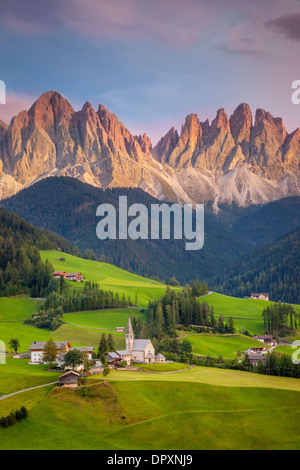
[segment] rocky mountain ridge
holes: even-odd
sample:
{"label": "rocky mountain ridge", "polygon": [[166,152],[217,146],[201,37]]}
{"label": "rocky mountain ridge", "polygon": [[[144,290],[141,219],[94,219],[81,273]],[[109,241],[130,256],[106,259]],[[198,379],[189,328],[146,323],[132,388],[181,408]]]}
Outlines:
{"label": "rocky mountain ridge", "polygon": [[13,118],[9,126],[0,120],[0,199],[7,198],[42,178],[50,176],[70,176],[98,187],[138,187],[161,200],[178,201],[182,203],[200,203],[213,200],[216,208],[219,203],[236,203],[241,206],[263,203],[289,196],[300,195],[300,128],[288,135],[281,118],[275,118],[268,112],[258,108],[253,124],[251,109],[247,104],[241,104],[229,118],[224,109],[220,109],[212,122],[200,122],[197,114],[188,115],[179,135],[173,126],[154,148],[148,136],[133,136],[117,117],[100,104],[96,112],[90,103],[85,103],[81,111],[75,111],[70,103],[58,92],[52,91],[43,94],[28,111],[23,111]]}

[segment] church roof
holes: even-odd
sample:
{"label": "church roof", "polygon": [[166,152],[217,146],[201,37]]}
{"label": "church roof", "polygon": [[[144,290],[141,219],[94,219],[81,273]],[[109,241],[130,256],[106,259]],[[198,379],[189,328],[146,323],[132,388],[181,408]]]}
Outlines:
{"label": "church roof", "polygon": [[136,351],[144,351],[148,344],[149,340],[150,339],[136,339],[135,341],[134,339],[133,350]]}
{"label": "church roof", "polygon": [[147,358],[154,358],[154,355],[153,354],[149,352],[146,357]]}
{"label": "church roof", "polygon": [[130,318],[129,316],[126,330],[126,334],[130,334],[133,335],[133,330]]}

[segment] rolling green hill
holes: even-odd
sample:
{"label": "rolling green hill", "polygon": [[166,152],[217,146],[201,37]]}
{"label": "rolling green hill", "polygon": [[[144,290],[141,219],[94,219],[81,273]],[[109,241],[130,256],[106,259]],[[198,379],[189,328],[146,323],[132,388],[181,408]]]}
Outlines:
{"label": "rolling green hill", "polygon": [[156,374],[133,372],[112,373],[106,386],[97,383],[97,377],[90,380],[84,394],[77,390],[50,388],[36,390],[0,401],[0,416],[25,403],[29,410],[28,419],[1,431],[0,449],[97,449],[173,449],[181,450],[206,449],[298,449],[300,444],[299,437],[300,410],[299,405],[299,380],[262,376],[234,371],[197,368],[188,371],[166,374]]}
{"label": "rolling green hill", "polygon": [[244,351],[251,347],[261,347],[262,343],[256,340],[243,335],[224,335],[220,336],[214,335],[192,334],[185,337],[192,345],[192,353],[196,355],[217,357],[221,356],[226,359],[233,359],[237,357],[237,351]]}
{"label": "rolling green hill", "polygon": [[[136,293],[138,297],[139,306],[147,306],[149,299],[153,300],[162,297],[166,289],[166,285],[131,273],[109,264],[95,261],[87,260],[70,255],[64,254],[65,261],[61,261],[62,254],[54,250],[50,251],[41,251],[41,256],[44,261],[48,259],[57,271],[77,272],[79,271],[83,273],[86,280],[99,283],[102,289],[117,292],[122,295],[123,293],[127,296],[130,295],[133,301]],[[83,284],[70,282],[68,284],[74,288],[81,288]]]}

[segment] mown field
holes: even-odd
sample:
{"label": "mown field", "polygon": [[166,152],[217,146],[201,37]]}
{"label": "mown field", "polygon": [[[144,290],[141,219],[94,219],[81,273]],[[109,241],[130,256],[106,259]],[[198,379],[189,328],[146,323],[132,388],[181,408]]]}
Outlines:
{"label": "mown field", "polygon": [[192,345],[192,352],[197,355],[208,356],[206,355],[217,357],[221,356],[227,359],[232,359],[236,357],[237,351],[244,351],[251,347],[261,347],[262,343],[257,340],[251,338],[243,335],[222,335],[222,336],[203,334],[192,334],[185,337]]}
{"label": "mown field", "polygon": [[[226,323],[229,316],[233,317],[236,330],[242,332],[247,329],[252,335],[264,333],[264,326],[262,313],[265,308],[273,302],[263,301],[265,300],[244,299],[228,296],[213,292],[213,294],[198,298],[200,301],[204,301],[214,306],[215,314],[218,315],[222,314]],[[293,305],[296,312],[300,312],[300,305]]]}
{"label": "mown field", "polygon": [[[43,260],[48,259],[57,271],[78,272],[82,272],[87,280],[98,283],[103,290],[110,290],[126,296],[130,295],[133,302],[137,293],[139,306],[146,307],[149,300],[158,299],[163,296],[166,289],[166,285],[160,283],[128,272],[110,264],[87,260],[53,250],[54,251],[41,251],[41,256]],[[69,285],[74,288],[81,288],[83,284],[69,282]],[[60,261],[60,257],[64,257],[66,261]]]}
{"label": "mown field", "polygon": [[177,450],[206,449],[299,449],[300,445],[300,385],[296,379],[269,377],[235,371],[197,368],[188,371],[169,374],[153,374],[137,372],[114,372],[109,376],[107,385],[100,384],[97,377],[90,380],[84,392],[54,388],[39,389],[0,401],[0,416],[24,404],[29,408],[29,417],[15,426],[0,430],[0,449],[173,449]]}

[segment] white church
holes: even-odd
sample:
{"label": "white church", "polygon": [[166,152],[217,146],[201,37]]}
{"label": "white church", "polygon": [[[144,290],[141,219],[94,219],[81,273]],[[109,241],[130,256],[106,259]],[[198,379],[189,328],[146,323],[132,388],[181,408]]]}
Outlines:
{"label": "white church", "polygon": [[134,339],[134,334],[130,318],[129,317],[126,332],[126,350],[121,350],[107,353],[106,357],[109,364],[116,364],[119,362],[125,361],[129,365],[132,363],[150,363],[165,362],[165,357],[161,354],[155,355],[155,350],[153,345],[150,339]]}

